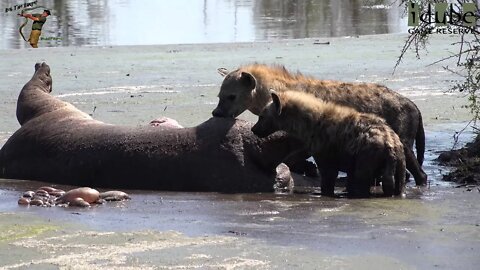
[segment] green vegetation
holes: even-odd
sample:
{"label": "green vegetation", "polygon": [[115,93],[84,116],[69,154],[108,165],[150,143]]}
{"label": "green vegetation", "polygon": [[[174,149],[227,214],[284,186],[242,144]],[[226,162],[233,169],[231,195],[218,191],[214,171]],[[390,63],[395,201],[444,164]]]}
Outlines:
{"label": "green vegetation", "polygon": [[53,231],[59,228],[53,225],[44,223],[38,222],[25,223],[26,218],[18,215],[5,213],[0,213],[0,219],[4,220],[2,221],[0,226],[2,229],[0,232],[0,243],[2,243],[17,240],[22,238],[33,237],[44,233],[49,231]]}

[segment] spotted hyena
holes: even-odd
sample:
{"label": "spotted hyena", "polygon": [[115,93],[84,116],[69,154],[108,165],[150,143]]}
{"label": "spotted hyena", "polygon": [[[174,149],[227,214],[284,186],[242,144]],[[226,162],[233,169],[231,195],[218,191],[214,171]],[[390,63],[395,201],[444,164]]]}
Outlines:
{"label": "spotted hyena", "polygon": [[405,180],[405,164],[404,147],[396,133],[388,126],[384,120],[372,114],[361,113],[351,108],[320,100],[311,94],[295,91],[277,92],[271,92],[272,102],[266,106],[260,115],[257,123],[252,127],[252,131],[260,137],[265,137],[276,131],[282,130],[302,140],[313,155],[321,171],[322,177],[322,194],[333,195],[334,191],[334,183],[339,171],[345,171],[348,176],[347,190],[351,196],[368,196],[376,178],[382,178],[383,193],[387,196],[404,194]]}
{"label": "spotted hyena", "polygon": [[[271,100],[269,90],[273,87],[278,93],[290,90],[311,93],[321,100],[352,108],[363,113],[372,113],[384,119],[387,123],[398,135],[403,143],[407,169],[414,177],[417,185],[426,185],[427,176],[421,167],[424,158],[425,144],[425,136],[421,113],[413,102],[407,98],[381,85],[368,83],[348,83],[336,81],[320,80],[297,73],[291,73],[282,66],[275,65],[271,66],[260,64],[251,64],[230,72],[224,69],[219,69],[219,73],[225,77],[218,95],[219,99],[218,105],[212,114],[218,117],[235,117],[248,109],[258,116],[262,110]],[[417,157],[416,159],[413,150],[414,141],[416,145]]]}

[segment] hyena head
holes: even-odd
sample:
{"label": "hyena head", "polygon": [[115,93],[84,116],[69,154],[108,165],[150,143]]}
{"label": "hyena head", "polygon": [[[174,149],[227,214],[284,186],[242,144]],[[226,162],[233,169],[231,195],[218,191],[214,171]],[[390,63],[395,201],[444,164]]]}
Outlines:
{"label": "hyena head", "polygon": [[262,111],[257,122],[251,129],[253,133],[261,138],[263,138],[277,131],[281,130],[280,121],[281,121],[280,117],[282,110],[282,105],[278,96],[275,92],[271,90],[272,102],[269,103]]}
{"label": "hyena head", "polygon": [[253,100],[252,93],[256,86],[256,80],[252,74],[238,70],[229,73],[224,69],[219,69],[219,74],[226,76],[221,86],[219,94],[218,93],[219,101],[217,107],[213,110],[212,115],[216,117],[236,117],[249,108]]}

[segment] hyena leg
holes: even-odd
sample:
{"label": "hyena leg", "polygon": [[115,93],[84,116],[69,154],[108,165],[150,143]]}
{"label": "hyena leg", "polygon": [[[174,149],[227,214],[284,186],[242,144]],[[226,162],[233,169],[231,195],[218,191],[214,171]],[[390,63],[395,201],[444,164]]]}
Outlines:
{"label": "hyena leg", "polygon": [[395,179],[394,181],[396,164],[395,163],[391,158],[387,158],[385,161],[385,165],[383,169],[382,180],[382,188],[384,195],[385,196],[390,197],[394,195],[395,191]]}
{"label": "hyena leg", "polygon": [[349,177],[347,184],[347,189],[348,195],[349,197],[358,198],[362,198],[369,197],[370,195],[370,190],[369,177],[361,176],[357,176],[355,177]]}
{"label": "hyena leg", "polygon": [[290,171],[303,175],[305,174],[306,176],[313,177],[317,177],[319,176],[318,172],[317,167],[314,163],[307,160],[311,155],[309,152],[304,149],[302,149],[292,153],[286,158],[282,161],[289,167]]}
{"label": "hyena leg", "polygon": [[321,183],[321,194],[324,195],[329,196],[333,196],[334,192],[335,182],[338,176],[338,171],[339,170],[330,168],[320,167]]}
{"label": "hyena leg", "polygon": [[395,180],[395,195],[398,196],[403,196],[405,193],[405,160],[401,158],[400,158],[396,160]]}
{"label": "hyena leg", "polygon": [[[354,168],[352,173],[348,175],[347,189],[349,197],[370,197],[370,188],[374,183],[374,172],[377,163],[374,157],[368,156],[362,156],[360,160],[356,160]],[[382,178],[382,183],[386,180]]]}
{"label": "hyena leg", "polygon": [[404,151],[406,163],[406,167],[408,171],[412,174],[415,180],[415,182],[417,186],[421,186],[426,185],[427,181],[427,176],[419,164],[411,148],[407,147],[404,146]]}

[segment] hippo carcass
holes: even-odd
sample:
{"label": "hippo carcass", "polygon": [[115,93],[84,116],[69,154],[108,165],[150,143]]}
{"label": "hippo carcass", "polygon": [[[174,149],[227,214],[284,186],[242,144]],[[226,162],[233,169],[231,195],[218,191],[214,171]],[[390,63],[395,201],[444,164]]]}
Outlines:
{"label": "hippo carcass", "polygon": [[50,94],[52,90],[52,80],[49,66],[45,63],[36,63],[34,77],[22,88],[17,105],[17,117],[21,126],[9,139],[0,151],[0,177],[4,178],[36,180],[60,184],[112,188],[168,190],[175,191],[261,192],[272,191],[275,179],[275,167],[293,151],[301,146],[301,142],[284,134],[275,134],[265,139],[258,138],[250,131],[251,123],[235,119],[213,118],[193,128],[158,128],[149,126],[135,127],[112,125],[95,120],[69,103],[60,100]]}

